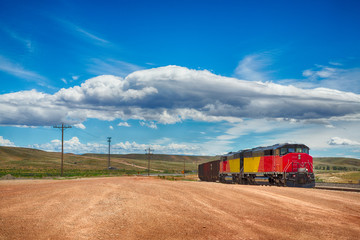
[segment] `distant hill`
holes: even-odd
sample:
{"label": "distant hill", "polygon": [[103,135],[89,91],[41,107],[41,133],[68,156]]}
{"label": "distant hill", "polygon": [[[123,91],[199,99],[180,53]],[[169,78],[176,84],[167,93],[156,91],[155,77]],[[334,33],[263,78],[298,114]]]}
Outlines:
{"label": "distant hill", "polygon": [[[157,154],[151,154],[151,159],[152,159],[160,161],[181,162],[185,161],[186,162],[203,162],[210,161],[216,158],[217,157],[203,156],[197,156],[177,155]],[[128,159],[143,160],[147,157],[145,154],[111,154],[111,157]],[[103,158],[109,156],[106,154],[90,154],[86,153],[88,154],[83,154],[83,156],[88,156],[99,157]]]}
{"label": "distant hill", "polygon": [[[38,171],[47,172],[51,170],[58,171],[60,167],[61,152],[48,152],[36,149],[15,147],[8,147],[0,146],[0,174],[4,175],[12,171],[26,171],[34,172]],[[179,155],[151,154],[150,168],[153,173],[180,173],[184,168],[184,161],[186,172],[196,172],[198,164],[218,159],[218,156],[189,156]],[[75,172],[84,171],[104,171],[107,167],[108,154],[88,154],[78,155],[77,154],[64,154],[64,171],[74,170]],[[145,154],[111,154],[111,166],[117,169],[121,169],[126,173],[141,173],[147,172],[148,162]],[[360,160],[351,158],[330,158],[314,158],[314,165],[317,170],[360,170]]]}
{"label": "distant hill", "polygon": [[315,168],[316,167],[325,167],[329,166],[330,169],[335,170],[356,170],[360,169],[360,159],[351,158],[333,157],[316,157],[318,158],[313,158]]}
{"label": "distant hill", "polygon": [[[58,169],[60,165],[61,153],[57,152],[48,152],[36,149],[15,147],[8,147],[0,146],[0,169]],[[151,157],[151,163],[150,168],[156,172],[169,172],[180,173],[183,169],[185,160],[185,166],[187,171],[195,171],[198,164],[209,161],[216,157],[198,156],[168,155],[154,154]],[[102,170],[107,168],[107,164],[108,154],[88,154],[78,155],[69,153],[64,155],[64,168],[67,169],[90,170]],[[120,169],[139,171],[146,171],[148,164],[148,162],[145,154],[111,154],[111,166]]]}

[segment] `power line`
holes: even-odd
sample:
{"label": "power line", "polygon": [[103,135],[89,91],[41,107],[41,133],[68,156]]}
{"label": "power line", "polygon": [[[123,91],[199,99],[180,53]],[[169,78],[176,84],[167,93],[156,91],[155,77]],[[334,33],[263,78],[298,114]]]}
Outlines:
{"label": "power line", "polygon": [[64,152],[63,154],[64,150],[63,152],[64,148],[64,129],[71,128],[73,127],[69,126],[66,125],[62,124],[61,124],[61,126],[53,126],[53,128],[61,128],[62,130],[62,145],[61,160],[61,176],[63,176],[63,156]]}
{"label": "power line", "polygon": [[98,136],[94,135],[83,129],[75,128],[73,129],[77,131],[77,132],[87,134],[89,136],[93,137],[95,139],[99,139],[100,136]]}
{"label": "power line", "polygon": [[148,177],[150,174],[150,161],[151,155],[154,150],[149,147],[147,148],[149,149],[145,149],[146,154],[148,159]]}

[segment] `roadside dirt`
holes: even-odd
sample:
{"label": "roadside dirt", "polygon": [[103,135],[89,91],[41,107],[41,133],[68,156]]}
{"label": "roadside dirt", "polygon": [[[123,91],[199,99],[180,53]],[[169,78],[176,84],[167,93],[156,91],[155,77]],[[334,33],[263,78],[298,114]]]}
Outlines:
{"label": "roadside dirt", "polygon": [[309,189],[257,186],[231,185],[204,182],[170,181],[144,177],[116,177],[67,180],[0,180],[0,239],[360,239],[360,194],[356,193]]}

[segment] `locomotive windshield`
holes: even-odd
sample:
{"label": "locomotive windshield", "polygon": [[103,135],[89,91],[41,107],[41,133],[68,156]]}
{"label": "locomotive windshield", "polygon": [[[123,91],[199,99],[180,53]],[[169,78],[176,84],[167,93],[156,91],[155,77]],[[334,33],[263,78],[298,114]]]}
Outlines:
{"label": "locomotive windshield", "polygon": [[288,153],[304,153],[309,154],[309,149],[306,147],[295,147],[289,146],[287,147],[282,147],[280,150],[280,155],[286,155]]}

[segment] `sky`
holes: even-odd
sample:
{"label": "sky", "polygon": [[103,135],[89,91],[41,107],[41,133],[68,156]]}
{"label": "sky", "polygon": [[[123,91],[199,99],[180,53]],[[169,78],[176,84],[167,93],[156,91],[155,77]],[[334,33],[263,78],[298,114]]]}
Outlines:
{"label": "sky", "polygon": [[77,153],[107,153],[107,137],[111,137],[111,153],[144,153],[149,146],[160,154],[216,155],[238,150],[281,143],[303,143],[310,147],[312,156],[360,158],[360,25],[360,1],[277,1],[169,1],[65,1],[32,1],[0,0],[0,145],[35,148],[50,151],[61,151],[61,130],[53,127],[62,124],[72,126],[64,132],[65,152]]}

